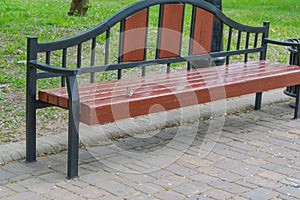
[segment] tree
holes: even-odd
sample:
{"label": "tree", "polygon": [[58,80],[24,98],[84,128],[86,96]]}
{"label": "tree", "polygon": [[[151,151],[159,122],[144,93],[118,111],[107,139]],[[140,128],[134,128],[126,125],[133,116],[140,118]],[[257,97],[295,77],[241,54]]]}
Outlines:
{"label": "tree", "polygon": [[80,16],[85,16],[87,11],[89,7],[89,0],[72,0],[70,9],[68,13],[69,16],[73,16],[74,14],[78,14]]}

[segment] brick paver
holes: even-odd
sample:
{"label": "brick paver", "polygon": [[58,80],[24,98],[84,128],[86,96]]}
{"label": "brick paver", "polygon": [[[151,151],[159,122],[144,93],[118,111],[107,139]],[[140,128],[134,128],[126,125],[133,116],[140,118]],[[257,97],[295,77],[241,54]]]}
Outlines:
{"label": "brick paver", "polygon": [[[300,179],[300,130],[299,120],[292,120],[292,112],[287,103],[285,102],[264,107],[259,111],[238,112],[226,116],[222,134],[218,135],[216,131],[220,128],[211,123],[214,119],[192,123],[186,123],[178,127],[171,127],[133,137],[125,138],[109,143],[101,144],[89,147],[80,150],[80,177],[70,181],[65,178],[66,162],[66,152],[54,155],[38,158],[38,162],[27,164],[22,160],[13,162],[0,167],[0,199],[7,199],[157,199],[161,200],[170,199],[258,199],[297,199],[300,195],[299,188],[283,184],[279,181],[288,178]],[[186,136],[195,136],[192,140]],[[211,135],[206,134],[209,129]]]}

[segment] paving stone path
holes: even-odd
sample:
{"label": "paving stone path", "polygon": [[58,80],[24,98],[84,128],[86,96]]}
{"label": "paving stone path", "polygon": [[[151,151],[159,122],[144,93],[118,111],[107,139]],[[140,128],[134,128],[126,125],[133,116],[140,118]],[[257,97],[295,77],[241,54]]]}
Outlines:
{"label": "paving stone path", "polygon": [[110,199],[158,199],[162,200],[191,199],[235,199],[239,200],[246,199],[260,200],[265,199],[278,199],[297,200],[300,196],[300,120],[292,120],[292,110],[285,101],[274,105],[269,105],[258,111],[237,112],[229,115],[216,117],[190,123],[185,123],[181,126],[169,127],[156,131],[149,132],[132,137],[126,137],[103,144],[94,143],[80,150],[79,178],[72,180],[66,180],[66,152],[38,158],[38,163],[25,164],[24,160],[16,161],[0,167],[0,199]]}

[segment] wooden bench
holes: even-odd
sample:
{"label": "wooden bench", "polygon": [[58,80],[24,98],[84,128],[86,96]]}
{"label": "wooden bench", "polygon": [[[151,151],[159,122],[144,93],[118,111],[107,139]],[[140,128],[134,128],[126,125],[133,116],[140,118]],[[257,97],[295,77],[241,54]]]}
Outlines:
{"label": "wooden bench", "polygon": [[[269,23],[265,22],[262,26],[254,27],[238,23],[227,17],[215,6],[205,1],[193,0],[164,0],[148,1],[138,1],[130,6],[125,8],[90,30],[76,36],[57,41],[39,43],[36,37],[28,37],[27,79],[26,100],[26,161],[31,162],[36,161],[36,110],[50,106],[58,106],[69,110],[68,149],[68,166],[67,177],[72,178],[78,176],[78,159],[79,125],[80,121],[86,124],[91,125],[167,110],[253,93],[256,93],[255,104],[255,109],[260,109],[263,91],[300,84],[300,66],[266,61],[267,43],[289,46],[294,46],[298,44],[268,40]],[[37,97],[37,79],[61,77],[61,87],[52,89],[40,90]],[[129,69],[134,70],[140,69],[141,77],[124,80],[121,76],[131,71]],[[163,74],[147,75],[147,70],[152,67],[165,68],[167,73]],[[294,118],[298,118],[300,114],[299,97],[299,88],[298,86]],[[109,73],[117,78],[113,80],[99,81],[102,75]],[[183,71],[174,71],[174,66],[181,66],[185,63],[187,70]],[[216,62],[220,63],[220,58],[224,58],[227,63],[216,66]],[[79,80],[86,80],[90,83],[78,84]]]}

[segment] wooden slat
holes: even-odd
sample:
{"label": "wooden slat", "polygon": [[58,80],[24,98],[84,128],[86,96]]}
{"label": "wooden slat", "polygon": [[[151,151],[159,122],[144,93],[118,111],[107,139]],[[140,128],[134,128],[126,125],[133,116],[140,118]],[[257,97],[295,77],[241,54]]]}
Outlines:
{"label": "wooden slat", "polygon": [[193,31],[192,40],[193,38],[192,45],[192,54],[206,53],[211,51],[211,47],[213,31],[213,27],[214,15],[211,13],[207,11],[197,7],[196,10],[194,22],[193,27],[194,33]]}
{"label": "wooden slat", "polygon": [[[134,80],[104,81],[100,83],[84,85],[79,88],[80,92],[81,102],[98,100],[106,98],[108,99],[120,95],[125,95],[127,87],[131,87],[133,89],[139,88],[140,93],[145,92],[149,90],[153,90],[152,85],[161,85],[171,87],[175,87],[179,85],[184,85],[187,79],[191,85],[191,83],[201,83],[204,81],[210,81],[215,79],[219,77],[217,76],[225,77],[221,79],[228,81],[232,81],[240,79],[242,75],[244,80],[246,77],[250,77],[264,74],[265,75],[272,73],[277,73],[287,70],[279,65],[278,67],[273,64],[272,69],[268,69],[268,65],[263,65],[263,63],[249,63],[243,66],[233,65],[222,67],[216,68],[219,70],[217,72],[215,68],[206,68],[202,69],[200,74],[197,69],[189,72],[181,72],[173,73],[167,76],[163,75],[138,79]],[[60,98],[56,101],[63,102],[61,98],[67,99],[68,95],[65,87],[60,89],[49,90],[45,92],[43,90],[39,92],[39,97],[45,101],[53,104],[57,104],[55,102],[48,102],[49,97],[44,97],[48,92]],[[65,106],[58,103],[58,105],[62,107],[67,107]],[[182,78],[186,76],[186,79]],[[143,91],[140,90],[143,88]]]}
{"label": "wooden slat", "polygon": [[[178,88],[179,86],[183,88],[187,85],[191,87],[196,87],[200,84],[203,84],[204,82],[208,82],[212,83],[213,81],[217,81],[218,76],[223,76],[225,81],[232,81],[239,80],[241,75],[244,74],[239,72],[235,74],[228,74],[227,73],[225,77],[222,72],[218,71],[217,72],[209,74],[204,75],[200,74],[193,76],[187,75],[185,80],[184,76],[172,79],[158,80],[155,83],[155,79],[146,81],[142,83],[138,82],[134,84],[127,85],[126,82],[124,83],[121,81],[112,87],[107,89],[99,88],[99,89],[95,87],[96,90],[91,90],[81,91],[81,102],[83,103],[87,101],[94,101],[114,98],[120,96],[126,96],[127,87],[131,87],[134,92],[135,97],[137,94],[142,95],[149,95],[146,93],[155,91],[153,85],[159,86],[158,85],[170,88]],[[242,77],[243,79],[250,78],[257,75],[258,73],[262,74],[264,71],[264,69],[257,69],[247,73],[247,77],[245,76]],[[266,71],[263,75],[269,75]],[[279,68],[278,72],[283,70]],[[157,90],[161,90],[161,89],[157,87]]]}
{"label": "wooden slat", "polygon": [[[225,77],[221,79],[233,81],[240,78],[241,75],[243,78],[260,75],[264,74],[267,75],[271,73],[278,73],[286,70],[286,68],[281,66],[279,63],[277,67],[273,62],[270,70],[268,65],[264,65],[263,62],[259,63],[255,62],[253,63],[248,63],[243,66],[241,65],[232,65],[216,68],[202,68],[199,74],[199,70],[195,70],[187,72],[181,72],[173,73],[169,75],[161,75],[150,77],[138,79],[129,80],[109,81],[104,81],[99,83],[91,84],[87,84],[79,87],[79,91],[80,89],[81,102],[88,100],[92,101],[105,98],[111,98],[118,95],[122,95],[126,94],[127,87],[136,88],[142,88],[146,91],[149,90],[153,90],[152,85],[161,85],[171,87],[175,87],[180,84],[184,84],[187,79],[190,83],[193,82],[200,83],[204,81],[208,81],[216,79],[218,76]],[[61,88],[59,89],[55,89],[44,91],[40,91],[40,99],[43,99],[43,101],[47,101],[48,97],[44,97],[48,92],[61,98],[67,98],[68,94],[66,88]],[[186,79],[182,78],[186,76]],[[65,106],[59,105],[63,107]]]}
{"label": "wooden slat", "polygon": [[[247,94],[254,93],[286,86],[295,83],[300,74],[299,67],[298,72],[292,73],[282,74],[279,76],[263,76],[258,79],[251,79],[247,81],[225,82],[227,83],[211,86],[201,87],[194,90],[184,90],[178,94],[175,92],[166,92],[162,95],[152,94],[154,95],[142,98],[124,101],[117,99],[116,102],[112,101],[112,103],[101,106],[89,107],[90,105],[83,104],[83,109],[87,107],[90,112],[94,111],[94,116],[90,118],[89,123],[105,122],[106,119],[112,121],[120,119],[148,114],[151,107],[157,105],[157,104],[165,110],[169,110],[181,107],[193,105],[199,103],[203,103]],[[262,86],[264,87],[258,87],[258,85]]]}
{"label": "wooden slat", "polygon": [[159,39],[160,37],[159,46],[159,58],[163,58],[176,57],[180,55],[181,45],[181,41],[183,25],[184,9],[184,5],[182,4],[164,4],[162,8],[162,17],[161,21],[160,34]]}
{"label": "wooden slat", "polygon": [[[277,73],[276,71],[270,72],[266,72],[258,74],[253,73],[252,75],[239,74],[239,76],[229,77],[220,75],[213,78],[204,78],[196,80],[190,80],[188,76],[186,77],[183,76],[181,80],[174,83],[170,85],[166,82],[165,84],[150,85],[151,89],[140,92],[141,87],[135,88],[136,90],[131,98],[139,99],[140,98],[146,98],[149,96],[161,95],[161,94],[165,95],[167,93],[165,89],[170,89],[177,92],[182,89],[184,91],[189,88],[195,90],[197,90],[202,87],[213,87],[217,86],[221,84],[234,84],[241,81],[250,81],[257,78],[262,77],[269,77],[276,72],[278,76],[286,74],[290,72],[286,70],[279,70]],[[112,98],[102,98],[99,100],[99,104],[92,102],[97,106],[101,104],[108,104],[112,102],[112,100],[121,102],[124,101],[128,101],[125,91],[120,95],[113,95]],[[149,86],[146,82],[143,86],[143,90],[145,86]]]}
{"label": "wooden slat", "polygon": [[[168,110],[191,105],[252,93],[260,92],[281,87],[300,84],[300,67],[277,63],[267,63],[263,61],[259,62],[240,63],[224,66],[211,67],[188,71],[178,72],[165,75],[161,75],[131,80],[107,81],[103,83],[88,84],[79,88],[81,101],[81,121],[89,125],[107,122],[125,118],[147,114],[154,108],[155,111]],[[59,89],[43,90],[39,92],[39,100],[63,107],[67,108],[68,98],[66,88],[57,88]],[[126,96],[127,87],[132,87],[133,91],[133,96]]]}
{"label": "wooden slat", "polygon": [[123,47],[122,62],[137,61],[141,61],[145,59],[146,51],[146,45],[147,29],[148,13],[148,9],[145,9],[125,19],[124,23],[123,42]]}
{"label": "wooden slat", "polygon": [[[181,81],[184,76],[188,77],[189,81],[195,80],[199,82],[199,76],[205,76],[207,81],[211,77],[215,77],[219,74],[227,78],[234,77],[238,77],[242,74],[247,74],[248,76],[252,74],[259,73],[265,70],[269,71],[267,67],[263,62],[253,62],[242,65],[240,63],[236,64],[232,64],[225,67],[219,67],[217,73],[215,68],[201,68],[201,74],[196,70],[189,71],[185,71],[177,72],[165,75],[166,74],[153,76],[153,78],[149,77],[145,78],[144,77],[137,79],[122,80],[104,81],[96,83],[79,86],[81,101],[82,101],[86,98],[92,99],[91,95],[103,93],[108,97],[107,91],[112,91],[116,92],[121,90],[125,91],[127,87],[139,87],[146,84],[149,85],[154,84],[167,85],[176,84]],[[48,93],[57,95],[61,97],[65,96],[67,99],[67,92],[66,88],[60,88],[43,91],[43,90],[39,91],[39,98],[46,102],[48,97],[43,96]],[[275,68],[280,70],[280,63],[279,66]],[[273,63],[272,67],[275,67]]]}

